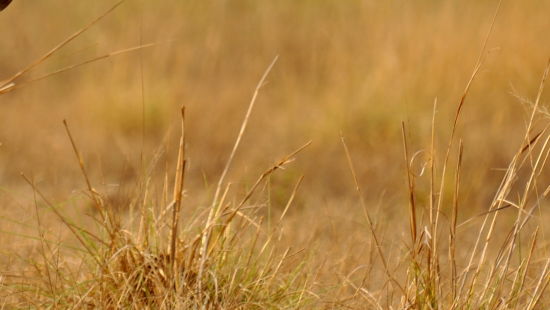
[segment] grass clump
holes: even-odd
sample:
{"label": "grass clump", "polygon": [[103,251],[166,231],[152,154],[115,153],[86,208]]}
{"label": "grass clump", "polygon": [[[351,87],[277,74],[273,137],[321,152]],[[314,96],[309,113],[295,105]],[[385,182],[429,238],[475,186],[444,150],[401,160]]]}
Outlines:
{"label": "grass clump", "polygon": [[[302,148],[285,157],[263,173],[252,188],[236,203],[229,202],[230,185],[226,185],[210,211],[208,217],[198,215],[193,219],[180,220],[180,210],[184,199],[185,157],[185,137],[182,133],[171,201],[158,213],[153,201],[140,202],[140,216],[125,224],[104,197],[92,187],[81,156],[67,126],[68,132],[88,187],[87,192],[96,211],[96,229],[92,231],[84,229],[65,217],[57,207],[48,201],[30,179],[26,179],[79,241],[80,245],[80,261],[69,268],[61,266],[43,234],[42,245],[42,262],[35,264],[36,272],[42,277],[37,281],[25,280],[24,286],[8,285],[13,293],[20,296],[14,304],[34,300],[32,304],[39,308],[65,308],[144,309],[186,309],[190,308],[211,309],[299,309],[309,299],[304,275],[300,273],[301,265],[289,250],[278,252],[274,244],[276,231],[267,231],[260,218],[250,211],[258,209],[249,200],[270,174],[289,163]],[[287,260],[292,260],[292,268],[287,267]],[[145,189],[141,197],[146,197],[149,189]]]}

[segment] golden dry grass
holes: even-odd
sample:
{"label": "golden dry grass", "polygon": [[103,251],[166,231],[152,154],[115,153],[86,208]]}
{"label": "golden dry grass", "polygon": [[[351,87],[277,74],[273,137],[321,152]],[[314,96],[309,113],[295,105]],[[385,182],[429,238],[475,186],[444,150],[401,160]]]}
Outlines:
{"label": "golden dry grass", "polygon": [[[546,309],[550,304],[546,287],[550,281],[547,212],[549,118],[543,77],[550,55],[548,1],[503,1],[493,24],[497,1],[195,1],[127,1],[45,60],[40,57],[99,16],[115,3],[106,0],[77,3],[66,1],[16,2],[0,14],[0,29],[4,29],[0,54],[1,81],[40,59],[37,66],[0,91],[0,241],[0,304],[8,308],[102,308],[348,309]],[[263,72],[278,54],[278,59],[248,110],[248,103]],[[89,60],[90,64],[40,79],[44,75]],[[185,106],[185,140],[180,132],[180,106]]]}

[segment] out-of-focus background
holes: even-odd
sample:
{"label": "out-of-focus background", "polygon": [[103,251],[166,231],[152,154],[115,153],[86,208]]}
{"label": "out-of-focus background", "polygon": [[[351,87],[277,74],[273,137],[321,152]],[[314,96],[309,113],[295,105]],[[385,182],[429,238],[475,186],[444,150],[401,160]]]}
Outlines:
{"label": "out-of-focus background", "polygon": [[[0,97],[0,213],[2,230],[16,233],[0,235],[6,253],[27,244],[29,253],[33,251],[32,242],[18,236],[31,234],[35,222],[32,190],[20,176],[21,172],[33,179],[52,201],[65,201],[86,187],[61,120],[66,119],[83,156],[93,185],[109,194],[123,207],[134,192],[135,183],[160,148],[168,151],[160,160],[157,176],[161,180],[166,164],[171,166],[177,149],[180,105],[186,106],[189,161],[186,210],[207,205],[231,149],[256,84],[271,61],[280,56],[260,94],[228,179],[234,182],[235,191],[244,191],[271,163],[310,140],[312,144],[284,171],[271,178],[269,207],[280,213],[301,174],[306,178],[287,217],[288,244],[310,244],[326,254],[323,273],[348,272],[361,261],[364,249],[354,246],[368,234],[362,220],[340,135],[347,141],[367,203],[386,230],[405,220],[407,189],[400,123],[406,122],[411,153],[420,152],[413,166],[419,173],[430,141],[434,104],[437,100],[435,123],[437,145],[444,146],[450,134],[454,114],[480,53],[498,1],[368,1],[281,0],[133,1],[125,3],[30,74],[35,77],[107,53],[151,42],[156,46],[112,57],[44,79]],[[464,154],[461,219],[486,211],[506,167],[522,140],[531,105],[550,52],[550,2],[542,0],[523,1],[504,1],[483,55],[485,60],[468,94],[456,135],[464,140]],[[18,0],[0,14],[0,79],[9,77],[104,12],[114,1]],[[75,215],[87,212],[82,205],[66,212]],[[542,94],[543,107],[548,101],[548,94]],[[406,225],[396,231],[406,233]]]}

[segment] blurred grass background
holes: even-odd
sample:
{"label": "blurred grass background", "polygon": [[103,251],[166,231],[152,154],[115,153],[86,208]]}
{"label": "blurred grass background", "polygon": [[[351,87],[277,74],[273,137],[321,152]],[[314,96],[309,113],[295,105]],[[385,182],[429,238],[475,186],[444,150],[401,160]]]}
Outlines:
{"label": "blurred grass background", "polygon": [[[226,160],[255,85],[268,64],[278,54],[280,58],[262,91],[230,179],[239,181],[236,188],[244,189],[272,162],[310,139],[313,143],[285,173],[272,178],[272,207],[282,209],[296,180],[304,173],[305,181],[287,224],[292,238],[315,242],[315,246],[334,254],[333,264],[349,270],[361,257],[362,249],[351,250],[367,231],[355,218],[362,210],[350,202],[355,199],[352,182],[340,140],[341,133],[348,141],[368,202],[388,226],[404,220],[406,186],[401,137],[401,121],[407,123],[413,152],[425,149],[429,146],[433,103],[437,97],[436,127],[440,145],[447,141],[454,112],[473,69],[496,7],[497,1],[418,1],[242,0],[186,1],[172,0],[150,1],[132,0],[123,5],[37,70],[35,76],[102,54],[145,43],[158,42],[157,46],[103,60],[32,84],[0,98],[0,201],[6,218],[31,225],[35,220],[28,216],[31,209],[17,193],[33,193],[19,176],[21,171],[33,176],[52,198],[61,199],[85,187],[61,122],[67,118],[97,187],[107,187],[136,179],[143,172],[142,155],[147,164],[157,148],[165,146],[172,154],[176,147],[179,106],[187,106],[189,153],[189,193],[212,190]],[[488,56],[469,94],[458,132],[465,146],[462,218],[485,211],[502,175],[501,171],[521,142],[527,116],[525,100],[533,100],[550,51],[548,38],[550,2],[544,0],[504,1],[488,44]],[[13,74],[97,16],[114,2],[105,0],[87,1],[58,0],[16,1],[0,15],[2,34],[0,53],[0,79]],[[15,245],[16,236],[3,236],[7,244]],[[109,189],[124,197],[125,190]],[[14,229],[24,234],[24,229],[17,225]]]}

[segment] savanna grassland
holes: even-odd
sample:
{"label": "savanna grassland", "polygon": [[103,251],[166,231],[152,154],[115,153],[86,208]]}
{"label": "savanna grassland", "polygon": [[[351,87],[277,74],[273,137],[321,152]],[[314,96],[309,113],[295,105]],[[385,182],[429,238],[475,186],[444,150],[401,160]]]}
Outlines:
{"label": "savanna grassland", "polygon": [[550,1],[415,1],[241,0],[233,1],[127,0],[112,10],[115,1],[15,0],[0,16],[0,146],[0,308],[5,309],[439,309],[548,309],[550,305],[549,183],[550,119],[547,73],[550,54]]}

